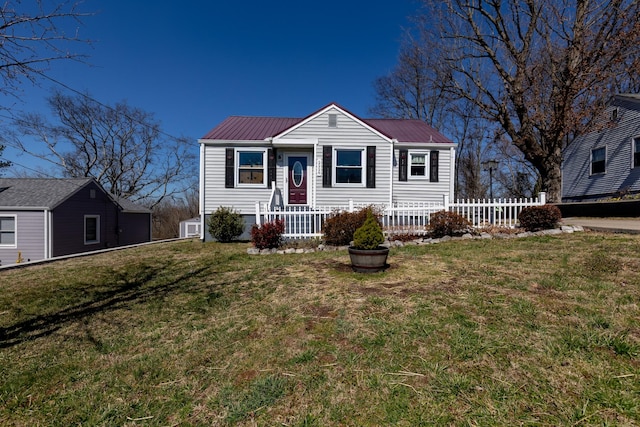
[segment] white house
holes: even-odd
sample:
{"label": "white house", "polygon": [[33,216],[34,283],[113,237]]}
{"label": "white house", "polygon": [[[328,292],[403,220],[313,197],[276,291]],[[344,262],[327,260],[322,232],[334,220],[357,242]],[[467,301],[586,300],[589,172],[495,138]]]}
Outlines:
{"label": "white house", "polygon": [[607,108],[601,129],[579,137],[564,150],[564,160],[562,166],[562,202],[591,201],[618,196],[624,194],[640,194],[640,94],[623,94],[614,97]]}
{"label": "white house", "polygon": [[[453,200],[456,144],[422,121],[398,119],[362,119],[336,104],[332,103],[304,118],[251,117],[233,116],[226,119],[200,139],[200,202],[202,229],[208,216],[221,206],[233,208],[244,216],[247,225],[255,224],[257,203],[283,209],[315,209],[331,206],[344,206],[351,202],[355,204],[381,204],[388,206],[405,202],[441,203],[445,195]],[[204,232],[202,239],[211,239]]]}

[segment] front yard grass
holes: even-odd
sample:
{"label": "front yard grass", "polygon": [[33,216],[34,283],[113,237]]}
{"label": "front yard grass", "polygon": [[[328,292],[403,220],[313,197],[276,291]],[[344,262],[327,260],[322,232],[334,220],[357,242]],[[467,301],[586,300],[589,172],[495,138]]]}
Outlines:
{"label": "front yard grass", "polygon": [[392,249],[387,272],[367,275],[351,272],[347,251],[261,256],[246,255],[247,243],[225,244],[185,241],[166,243],[0,272],[0,425],[68,425],[143,426],[194,425],[378,426],[383,425],[640,425],[640,236],[585,233],[519,239],[459,241]]}

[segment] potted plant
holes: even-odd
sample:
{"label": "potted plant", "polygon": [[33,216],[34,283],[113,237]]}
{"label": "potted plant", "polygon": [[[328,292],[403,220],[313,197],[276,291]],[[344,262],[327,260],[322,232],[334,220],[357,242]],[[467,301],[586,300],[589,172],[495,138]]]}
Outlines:
{"label": "potted plant", "polygon": [[389,253],[389,248],[380,245],[384,242],[384,236],[380,225],[377,219],[371,211],[368,211],[366,219],[362,226],[357,229],[354,234],[353,246],[348,248],[353,270],[357,272],[375,272],[383,270],[387,267],[386,261]]}

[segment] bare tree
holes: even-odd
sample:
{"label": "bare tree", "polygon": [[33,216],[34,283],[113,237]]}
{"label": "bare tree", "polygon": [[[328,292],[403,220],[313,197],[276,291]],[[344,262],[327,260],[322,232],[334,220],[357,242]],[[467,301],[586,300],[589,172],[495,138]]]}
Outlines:
{"label": "bare tree", "polygon": [[5,146],[0,144],[0,177],[2,174],[2,169],[6,168],[10,166],[11,166],[11,162],[6,160],[3,160],[2,158],[2,154],[5,148]]}
{"label": "bare tree", "polygon": [[69,51],[69,44],[86,43],[87,39],[80,38],[78,30],[82,18],[89,14],[80,11],[78,3],[41,0],[22,2],[18,0],[5,0],[0,5],[0,78],[2,82],[0,94],[16,96],[22,79],[27,79],[35,82],[45,73],[52,62],[62,60],[81,60],[83,56]]}
{"label": "bare tree", "polygon": [[[195,157],[186,138],[175,138],[163,133],[151,113],[130,106],[123,102],[112,107],[96,102],[88,95],[73,97],[56,92],[48,100],[51,111],[58,123],[50,123],[40,114],[22,114],[14,121],[19,137],[13,138],[12,143],[17,149],[50,163],[61,169],[64,175],[72,177],[93,177],[108,191],[115,195],[152,207],[167,197],[180,193],[190,186],[189,180],[194,176]],[[23,139],[36,139],[40,144],[25,144]]]}
{"label": "bare tree", "polygon": [[560,201],[562,150],[578,135],[592,129],[610,96],[617,91],[637,87],[640,50],[640,2],[633,0],[590,1],[586,0],[445,0],[425,0],[426,13],[430,18],[428,25],[422,26],[428,39],[439,45],[439,60],[451,77],[448,89],[456,98],[465,99],[478,107],[486,118],[499,124],[505,134],[537,171],[550,201]]}
{"label": "bare tree", "polygon": [[199,212],[198,205],[198,196],[197,191],[189,190],[180,198],[167,198],[153,208],[153,236],[157,239],[166,239],[179,237],[179,225],[181,221],[197,217]]}

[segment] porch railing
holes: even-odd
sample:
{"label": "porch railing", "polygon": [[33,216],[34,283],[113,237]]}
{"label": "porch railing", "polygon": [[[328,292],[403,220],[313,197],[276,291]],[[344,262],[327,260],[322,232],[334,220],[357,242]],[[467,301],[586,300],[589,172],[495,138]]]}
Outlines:
{"label": "porch railing", "polygon": [[[475,229],[490,226],[513,227],[517,225],[518,215],[524,207],[544,205],[546,201],[546,193],[540,193],[537,198],[517,199],[469,200],[458,199],[451,203],[448,197],[444,195],[441,203],[413,202],[374,205],[379,209],[384,230],[388,234],[426,234],[426,228],[429,223],[431,214],[443,210],[448,210],[459,214],[469,220]],[[350,200],[347,204],[338,206],[311,207],[307,206],[276,206],[272,203],[256,203],[256,221],[258,225],[278,219],[284,220],[285,224],[284,238],[318,238],[323,236],[323,226],[326,219],[337,212],[345,211],[352,212],[370,204],[357,204]]]}

